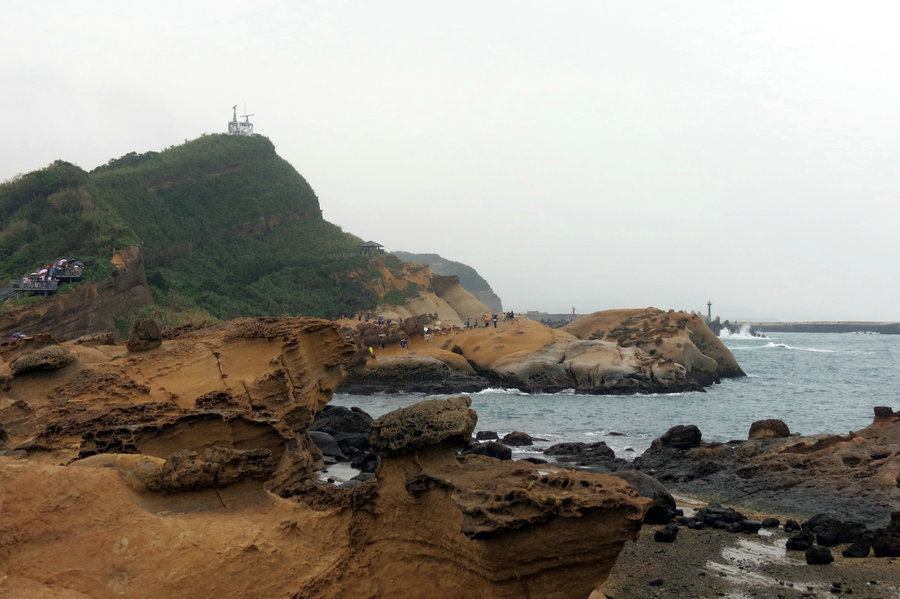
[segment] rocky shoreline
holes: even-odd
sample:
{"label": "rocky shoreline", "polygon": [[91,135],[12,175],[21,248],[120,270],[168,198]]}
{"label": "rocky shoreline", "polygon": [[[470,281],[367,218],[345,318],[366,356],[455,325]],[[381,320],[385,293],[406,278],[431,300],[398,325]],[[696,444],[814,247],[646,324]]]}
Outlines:
{"label": "rocky shoreline", "polygon": [[[546,463],[620,477],[653,503],[644,512],[644,528],[638,540],[627,544],[608,581],[591,598],[622,599],[650,597],[706,598],[751,590],[752,597],[816,597],[864,591],[868,597],[895,597],[900,591],[900,510],[900,412],[879,406],[871,426],[848,435],[792,436],[783,421],[765,420],[754,423],[745,442],[704,443],[698,427],[677,425],[655,441],[649,450],[631,462],[620,459],[603,443],[564,443],[545,448]],[[327,407],[312,428],[327,426],[336,434],[337,444],[352,452],[366,452],[365,446],[352,443],[353,433],[361,439],[371,419],[357,408]],[[500,438],[491,431],[480,431],[462,453],[486,455],[501,461],[511,459],[511,448],[532,443],[529,434],[517,431]],[[356,481],[368,480],[373,474],[362,472]],[[343,454],[331,454],[327,459],[335,462]],[[691,500],[676,504],[676,497]],[[348,435],[342,428],[357,431]]]}
{"label": "rocky shoreline", "polygon": [[[703,506],[717,520],[679,512],[672,492],[724,498],[743,509],[786,510],[812,533],[817,547],[829,544],[813,515],[824,511],[872,542],[866,553],[889,551],[900,527],[891,511],[900,501],[900,412],[880,406],[870,427],[845,435],[794,436],[780,421],[759,421],[741,443],[705,443],[697,426],[676,425],[633,462],[620,461],[605,444],[567,444],[548,448],[545,459],[511,460],[510,445],[530,443],[525,431],[499,438],[480,430],[468,396],[424,401],[374,420],[360,410],[328,405],[358,354],[356,345],[332,322],[307,318],[240,319],[208,328],[161,331],[150,321],[136,323],[126,344],[103,334],[61,344],[47,334],[0,345],[0,595],[13,597],[258,596],[309,599],[446,596],[516,598],[685,596],[708,597],[716,585],[700,588],[682,570],[660,562],[661,549],[713,533],[723,551],[743,535],[759,534],[764,522],[711,505]],[[688,333],[691,323],[656,310],[597,316],[576,332],[532,331],[538,343],[564,342],[568,377],[588,372],[587,363],[571,350],[583,342],[575,333],[595,338],[586,347],[641,358],[642,369],[667,364],[670,372],[713,374],[728,366],[711,357],[703,335]],[[454,339],[464,354],[440,348],[460,361],[497,361],[509,354],[506,347],[523,338],[509,372],[549,372],[521,368],[534,358],[533,340],[511,328]],[[644,360],[649,351],[621,352],[648,342],[660,357]],[[895,569],[895,556],[861,559]],[[886,597],[900,587],[880,573]],[[664,573],[635,587],[630,584],[652,570]],[[668,341],[646,319],[672,328]],[[642,561],[616,563],[623,550]],[[341,484],[335,472],[360,473]]]}
{"label": "rocky shoreline", "polygon": [[494,387],[549,393],[570,389],[586,394],[669,393],[700,390],[725,378],[745,376],[731,353],[699,316],[649,308],[640,310],[608,310],[584,316],[557,330],[526,318],[504,319],[489,327],[434,329],[434,323],[419,317],[412,327],[410,322],[377,324],[343,322],[345,335],[359,345],[357,355],[339,391],[358,394],[410,392],[441,393],[473,392]]}

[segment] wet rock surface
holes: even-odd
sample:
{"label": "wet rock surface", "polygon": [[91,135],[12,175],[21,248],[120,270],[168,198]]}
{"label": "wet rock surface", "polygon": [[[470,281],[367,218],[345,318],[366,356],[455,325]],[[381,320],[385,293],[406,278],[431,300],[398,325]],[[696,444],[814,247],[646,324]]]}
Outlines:
{"label": "wet rock surface", "polygon": [[900,501],[900,413],[887,408],[876,408],[873,425],[847,435],[818,435],[807,437],[759,438],[725,444],[703,442],[701,433],[693,426],[675,426],[654,442],[647,451],[632,462],[584,459],[579,462],[580,467],[600,466],[608,470],[637,469],[656,478],[672,491],[731,502],[751,508],[798,515],[807,518],[819,513],[828,513],[839,519],[874,525],[887,519]]}

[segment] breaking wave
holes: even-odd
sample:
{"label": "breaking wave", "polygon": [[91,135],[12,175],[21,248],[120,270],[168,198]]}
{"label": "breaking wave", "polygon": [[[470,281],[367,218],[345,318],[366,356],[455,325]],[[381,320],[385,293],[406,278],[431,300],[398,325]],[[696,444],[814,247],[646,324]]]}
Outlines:
{"label": "breaking wave", "polygon": [[765,345],[761,347],[766,348],[775,348],[800,351],[823,353],[835,353],[835,350],[828,349],[806,348],[802,348],[788,345],[783,343],[778,343],[770,342]]}
{"label": "breaking wave", "polygon": [[531,394],[514,388],[487,388],[472,394],[477,395],[494,394],[503,395],[521,395],[526,396]]}
{"label": "breaking wave", "polygon": [[751,325],[746,324],[741,326],[740,332],[732,332],[726,328],[722,329],[719,334],[719,339],[734,339],[738,340],[743,339],[771,339],[763,334],[755,334],[751,333]]}

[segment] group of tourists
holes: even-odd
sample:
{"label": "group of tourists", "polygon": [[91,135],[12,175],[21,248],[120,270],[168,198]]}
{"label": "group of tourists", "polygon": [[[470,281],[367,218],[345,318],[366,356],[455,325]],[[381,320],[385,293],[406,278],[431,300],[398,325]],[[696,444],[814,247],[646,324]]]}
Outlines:
{"label": "group of tourists", "polygon": [[84,263],[79,260],[62,258],[52,264],[48,264],[11,282],[10,288],[13,292],[24,291],[40,291],[45,293],[55,291],[58,283],[80,279],[84,268]]}
{"label": "group of tourists", "polygon": [[[494,328],[497,328],[498,321],[500,317],[497,313],[492,313],[491,315],[483,314],[481,318],[483,321],[483,328],[489,328],[492,323]],[[510,311],[503,314],[503,322],[515,320],[515,312]],[[467,318],[465,325],[465,329],[474,328],[478,328],[477,317],[475,323],[473,323],[471,318]]]}

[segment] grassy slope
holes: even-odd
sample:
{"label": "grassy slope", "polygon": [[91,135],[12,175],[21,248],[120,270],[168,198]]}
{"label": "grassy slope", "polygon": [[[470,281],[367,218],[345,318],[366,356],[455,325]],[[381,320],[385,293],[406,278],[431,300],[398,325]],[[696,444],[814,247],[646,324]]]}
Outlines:
{"label": "grassy slope", "polygon": [[129,154],[89,173],[61,162],[0,186],[0,271],[12,278],[59,257],[81,257],[96,272],[105,270],[112,248],[138,244],[147,260],[147,274],[159,309],[177,312],[205,312],[222,319],[248,315],[303,314],[332,317],[374,307],[378,298],[364,287],[365,282],[378,275],[364,257],[334,257],[338,253],[354,252],[362,240],[321,219],[318,200],[308,183],[276,153],[268,138],[209,135],[159,153]]}

